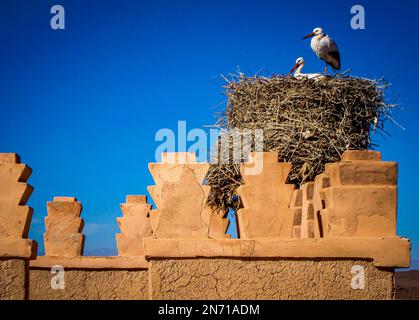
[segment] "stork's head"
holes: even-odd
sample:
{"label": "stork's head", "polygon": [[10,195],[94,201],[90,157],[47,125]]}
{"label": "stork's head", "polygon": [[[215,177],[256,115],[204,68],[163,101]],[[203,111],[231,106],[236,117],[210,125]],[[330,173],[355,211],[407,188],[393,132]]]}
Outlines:
{"label": "stork's head", "polygon": [[311,38],[311,37],[323,35],[324,33],[322,28],[318,27],[319,28],[315,28],[312,32],[312,33],[309,34],[302,38],[304,39]]}
{"label": "stork's head", "polygon": [[304,59],[301,57],[297,59],[294,65],[289,74],[289,75],[293,75],[291,74],[299,67],[304,65]]}
{"label": "stork's head", "polygon": [[301,57],[300,57],[296,60],[295,64],[299,66],[304,64],[304,59]]}

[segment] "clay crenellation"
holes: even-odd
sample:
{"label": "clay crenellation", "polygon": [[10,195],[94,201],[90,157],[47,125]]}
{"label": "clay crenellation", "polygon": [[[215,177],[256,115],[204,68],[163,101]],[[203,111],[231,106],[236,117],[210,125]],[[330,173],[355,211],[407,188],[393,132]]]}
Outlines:
{"label": "clay crenellation", "polygon": [[[410,241],[396,235],[397,207],[397,162],[382,161],[380,151],[349,150],[344,152],[340,161],[326,165],[324,172],[299,187],[286,182],[292,167],[290,163],[278,162],[278,152],[252,153],[248,161],[240,165],[244,183],[237,190],[242,206],[236,213],[239,238],[234,240],[226,233],[229,226],[228,211],[216,212],[207,204],[209,188],[203,183],[210,164],[197,162],[194,153],[164,153],[161,162],[148,164],[155,185],[147,187],[156,207],[149,203],[146,195],[127,195],[120,208],[123,215],[115,219],[121,231],[116,234],[117,257],[91,257],[83,255],[85,239],[83,234],[82,203],[72,196],[57,196],[47,203],[46,230],[44,236],[45,256],[37,256],[36,243],[27,239],[33,209],[25,205],[33,189],[27,182],[32,170],[21,162],[17,154],[0,154],[0,299],[144,299],[181,297],[188,298],[254,298],[295,298],[294,294],[300,292],[308,297],[350,299],[367,298],[394,299],[393,270],[398,267],[408,267],[410,262]],[[321,287],[321,282],[312,281],[309,293],[303,283],[292,281],[287,275],[297,274],[301,268],[313,273],[324,265],[327,269],[321,274],[327,284],[335,284],[337,272],[343,273],[352,260],[370,270],[367,280],[374,284],[360,295],[349,290],[342,281],[349,276],[343,274],[335,289]],[[53,291],[50,286],[51,268],[58,265],[67,271],[69,288],[67,292]],[[232,274],[242,282],[240,286],[224,284],[226,274]],[[12,290],[6,290],[6,285],[11,277],[20,279]],[[234,266],[244,269],[247,277],[241,278]],[[270,290],[251,289],[261,282]],[[271,288],[270,283],[286,283],[280,288]],[[106,278],[113,279],[119,283],[107,283]],[[382,288],[382,294],[377,295],[376,288]],[[257,268],[257,272],[252,276],[251,268]],[[275,280],[267,281],[270,274]],[[290,268],[286,273],[281,267]],[[31,278],[26,271],[29,267]]]}

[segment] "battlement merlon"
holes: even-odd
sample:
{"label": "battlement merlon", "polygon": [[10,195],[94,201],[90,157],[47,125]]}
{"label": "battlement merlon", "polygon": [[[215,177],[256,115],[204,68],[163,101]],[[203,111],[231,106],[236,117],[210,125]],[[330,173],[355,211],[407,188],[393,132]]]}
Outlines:
{"label": "battlement merlon", "polygon": [[34,190],[27,182],[32,172],[30,167],[20,162],[20,156],[15,153],[0,153],[0,257],[5,258],[13,258],[36,259],[37,245],[35,241],[27,239],[32,218],[33,209],[25,205]]}

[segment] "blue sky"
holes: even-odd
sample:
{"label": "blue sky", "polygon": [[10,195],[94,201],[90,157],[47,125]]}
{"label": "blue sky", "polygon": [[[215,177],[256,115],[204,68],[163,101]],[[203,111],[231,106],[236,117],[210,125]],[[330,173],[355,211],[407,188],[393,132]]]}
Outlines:
{"label": "blue sky", "polygon": [[[30,236],[38,241],[42,250],[46,202],[58,195],[75,196],[84,204],[86,250],[115,249],[116,217],[121,216],[119,205],[127,194],[147,194],[145,186],[154,184],[146,166],[154,160],[154,152],[159,143],[154,140],[155,133],[162,128],[177,129],[177,120],[185,120],[189,130],[214,123],[213,113],[225,107],[219,75],[234,72],[238,68],[251,75],[262,68],[272,73],[287,73],[297,57],[302,56],[306,59],[305,72],[320,72],[324,67],[301,37],[319,25],[337,41],[342,55],[343,69],[353,68],[353,75],[372,78],[384,77],[394,85],[387,96],[407,109],[394,113],[395,117],[407,130],[401,130],[389,124],[388,129],[392,136],[385,139],[376,136],[385,160],[399,161],[399,198],[398,233],[413,240],[413,257],[419,260],[419,194],[418,147],[419,129],[416,105],[419,100],[417,74],[419,74],[417,33],[419,29],[419,3],[415,1],[245,1],[93,1],[89,0],[37,1],[1,0],[0,5],[0,152],[16,152],[34,170],[29,182],[36,188],[29,203],[35,210]],[[55,4],[64,5],[66,12],[66,29],[55,31],[50,28],[50,7]],[[366,30],[352,30],[350,26],[350,8],[356,4],[364,5],[366,12]]]}

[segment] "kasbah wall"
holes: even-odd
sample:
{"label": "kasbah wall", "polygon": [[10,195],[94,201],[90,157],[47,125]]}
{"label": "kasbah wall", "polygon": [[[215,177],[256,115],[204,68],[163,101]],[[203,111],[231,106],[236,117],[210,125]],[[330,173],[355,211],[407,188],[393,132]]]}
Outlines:
{"label": "kasbah wall", "polygon": [[[33,189],[27,182],[32,170],[15,154],[0,154],[0,299],[295,299],[394,299],[394,268],[410,266],[410,240],[396,236],[397,192],[397,162],[381,162],[381,153],[373,151],[345,151],[340,162],[328,164],[323,174],[298,189],[286,182],[291,166],[287,163],[278,163],[276,153],[263,153],[254,155],[252,162],[242,165],[243,184],[238,191],[244,206],[237,213],[240,239],[231,239],[226,234],[228,220],[205,205],[210,188],[202,183],[209,167],[207,163],[197,163],[193,153],[164,154],[161,163],[149,163],[149,169],[156,184],[147,188],[157,207],[153,211],[145,196],[126,196],[126,203],[121,204],[122,217],[116,219],[121,231],[116,236],[118,257],[83,257],[84,236],[82,230],[85,222],[81,219],[82,205],[75,197],[57,197],[47,203],[46,232],[44,236],[45,256],[37,256],[37,243],[27,238],[33,209],[25,205]],[[246,174],[246,166],[258,165],[257,161],[263,161],[263,171],[257,175]]]}

